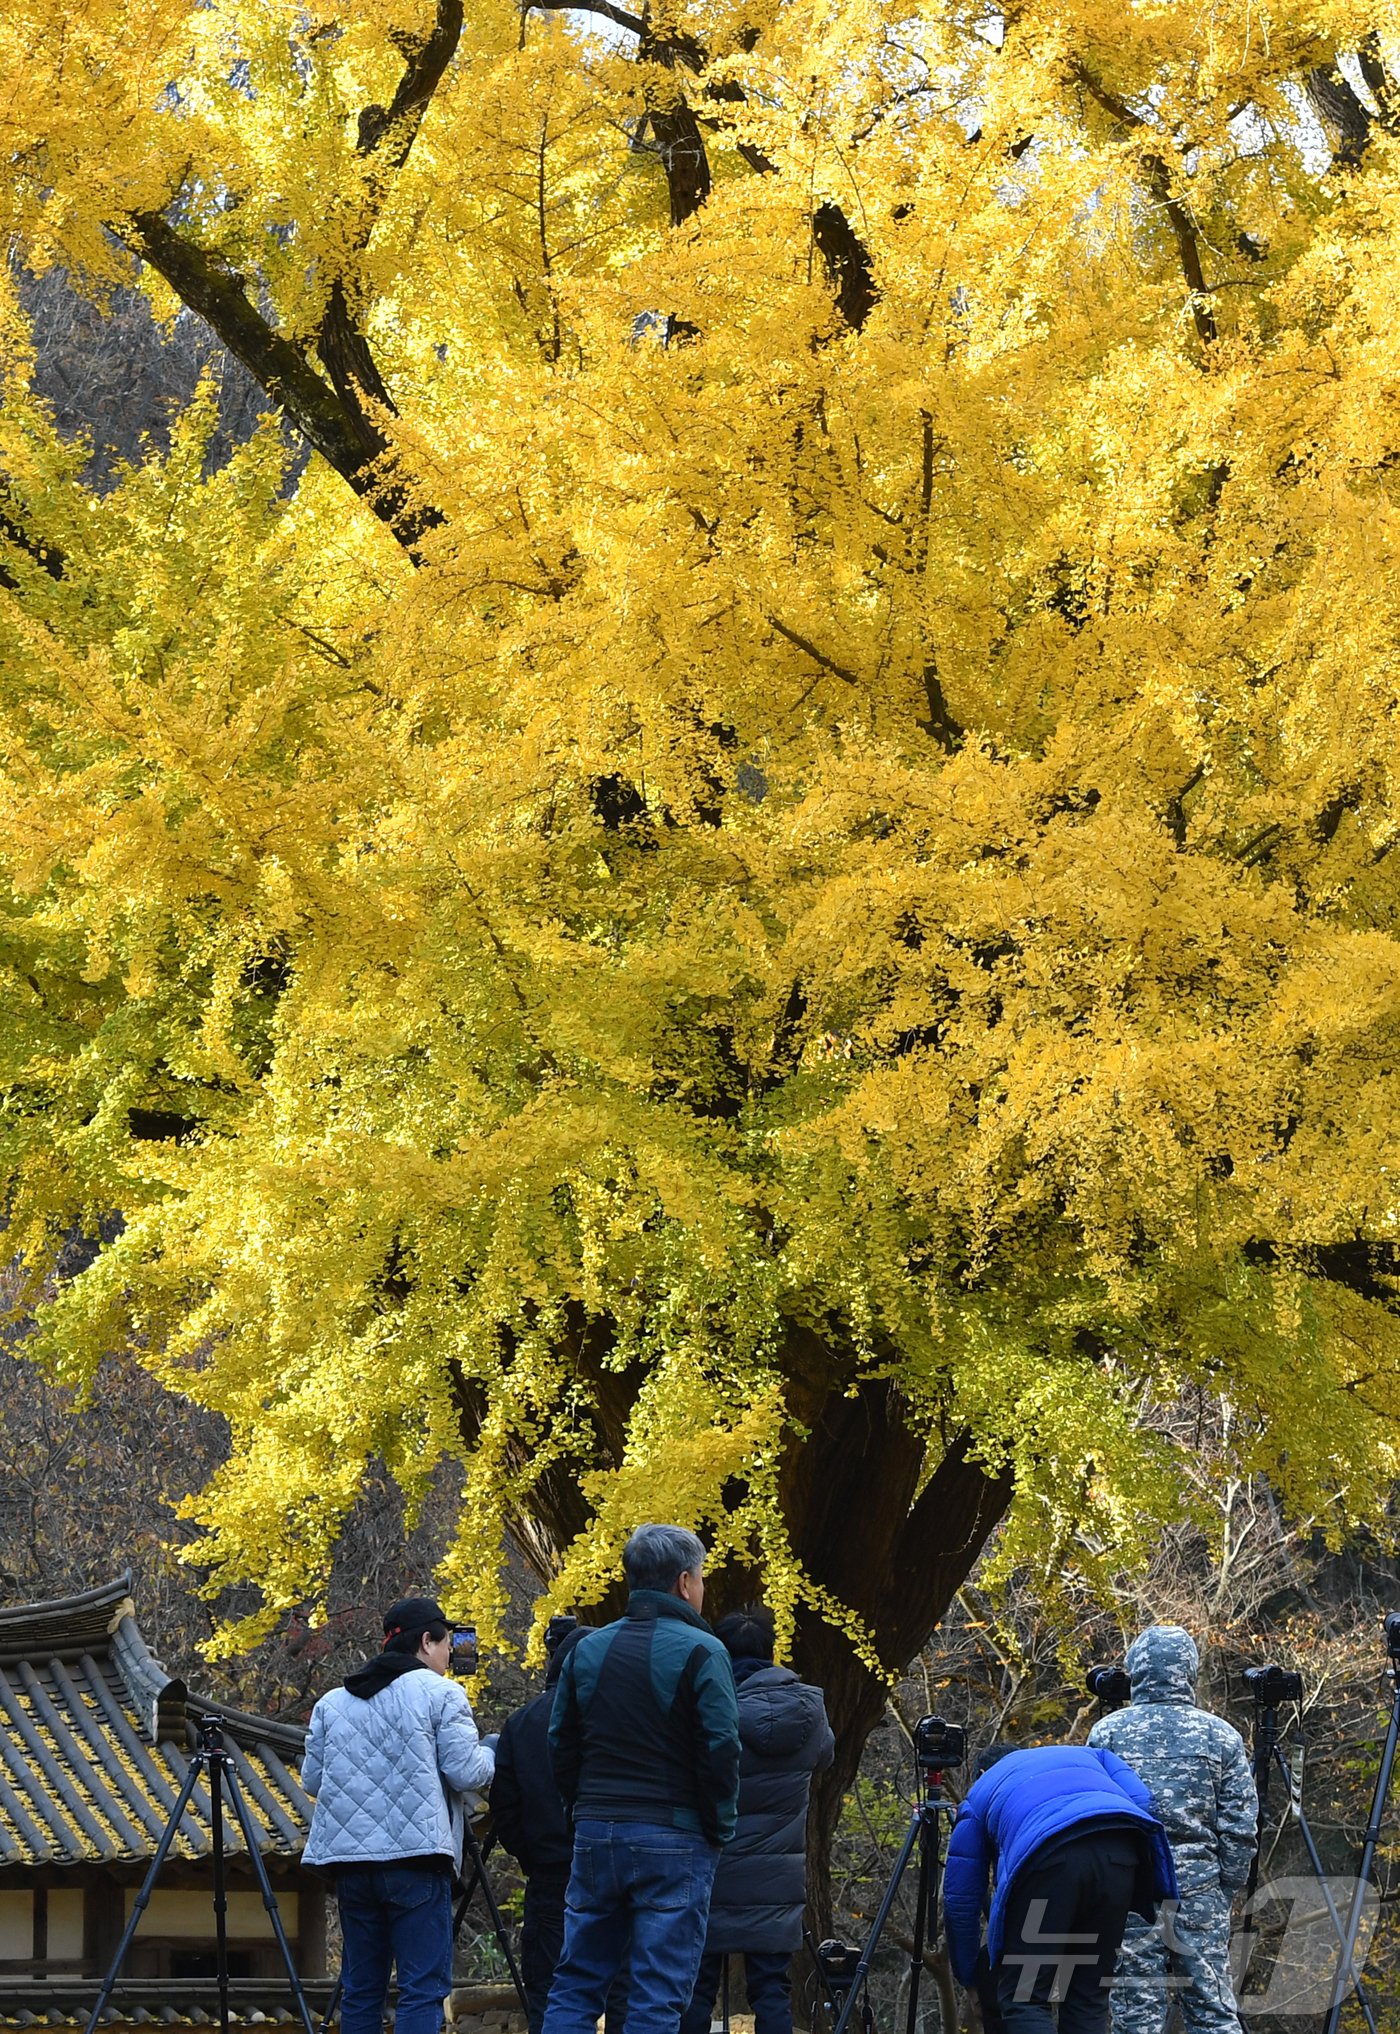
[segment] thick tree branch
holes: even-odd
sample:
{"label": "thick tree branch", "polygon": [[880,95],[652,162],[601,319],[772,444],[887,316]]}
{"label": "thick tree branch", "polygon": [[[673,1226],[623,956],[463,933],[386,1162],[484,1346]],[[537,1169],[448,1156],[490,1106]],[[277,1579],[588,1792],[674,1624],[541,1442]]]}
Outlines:
{"label": "thick tree branch", "polygon": [[375,154],[387,140],[382,155],[392,170],[400,169],[408,157],[429,104],[454,54],[463,28],[463,0],[438,0],[435,24],[425,39],[406,38],[400,46],[407,50],[407,64],[391,105],[386,109],[374,104],[364,109],[358,118],[357,150],[363,157]]}
{"label": "thick tree branch", "polygon": [[[672,91],[647,85],[647,123],[654,138],[667,180],[672,226],[682,225],[701,207],[713,184],[699,123],[678,84]],[[674,72],[679,66],[696,73],[703,65],[705,55],[692,38],[656,35],[648,8],[643,17],[637,61]]]}
{"label": "thick tree branch", "polygon": [[[1308,74],[1305,87],[1307,98],[1325,131],[1336,165],[1353,170],[1359,166],[1370,138],[1373,116],[1334,62],[1312,69]],[[1373,64],[1379,64],[1373,52]]]}
{"label": "thick tree branch", "polygon": [[951,756],[962,746],[965,731],[949,709],[935,658],[931,653],[925,659],[922,678],[928,710],[928,717],[919,724]]}
{"label": "thick tree branch", "polygon": [[1254,1239],[1244,1244],[1245,1261],[1271,1269],[1283,1264],[1300,1267],[1307,1277],[1344,1287],[1363,1299],[1381,1304],[1392,1313],[1400,1312],[1400,1246],[1390,1241],[1356,1236],[1351,1239],[1310,1245],[1291,1244],[1283,1248],[1268,1239]]}
{"label": "thick tree branch", "polygon": [[[1170,171],[1164,157],[1147,148],[1141,157],[1145,183],[1154,198],[1162,207],[1175,239],[1184,278],[1191,294],[1192,319],[1202,345],[1213,345],[1218,335],[1214,315],[1208,303],[1208,289],[1201,261],[1199,238],[1188,208],[1173,196]],[[1093,99],[1121,125],[1141,133],[1147,125],[1128,105],[1100,84],[1081,64],[1074,64],[1072,74]]]}
{"label": "thick tree branch", "polygon": [[332,285],[317,337],[317,353],[345,409],[348,422],[354,432],[365,460],[372,461],[384,455],[388,442],[364,405],[366,396],[392,414],[398,412],[361,329],[350,312],[343,280],[339,278]]}
{"label": "thick tree branch", "polygon": [[[329,380],[329,386],[300,349],[273,327],[256,305],[248,281],[216,254],[179,234],[160,211],[134,214],[122,237],[210,327],[296,427],[415,557],[424,532],[442,522],[441,512],[420,498],[393,465],[388,441],[370,406],[393,413],[395,406],[370,349],[343,275],[332,280],[316,348]],[[434,25],[423,38],[404,38],[405,68],[390,106],[368,106],[359,114],[357,147],[361,156],[392,173],[404,166],[428,106],[452,59],[463,27],[463,0],[437,0]],[[367,244],[378,209],[371,196],[348,239],[351,260]]]}
{"label": "thick tree branch", "polygon": [[817,207],[813,220],[813,233],[816,244],[823,257],[835,291],[837,307],[846,323],[855,331],[861,328],[878,298],[869,253],[841,209],[830,200]]}
{"label": "thick tree branch", "polygon": [[[911,1508],[893,1551],[891,1604],[885,1625],[901,1665],[926,1643],[933,1629],[927,1603],[918,1603],[920,1586],[930,1600],[945,1606],[970,1571],[992,1529],[1010,1504],[1014,1480],[1009,1463],[992,1475],[973,1459],[969,1434],[958,1432]],[[930,1590],[930,1568],[937,1575]]]}
{"label": "thick tree branch", "polygon": [[296,347],[272,328],[250,299],[246,281],[216,254],[179,235],[159,212],[144,212],[133,216],[126,237],[130,246],[164,278],[184,303],[207,322],[226,346],[336,471],[355,484],[363,456],[341,402]]}
{"label": "thick tree branch", "polygon": [[[649,106],[648,119],[667,177],[672,225],[681,225],[701,207],[711,188],[712,180],[700,122],[679,89],[660,105]],[[833,201],[819,205],[813,221],[814,238],[824,260],[841,315],[852,330],[860,330],[878,297],[869,253],[845,215]],[[636,25],[640,38],[637,60],[700,74],[707,60],[705,49],[689,36],[656,37],[648,14]],[[713,104],[746,104],[743,88],[733,79],[705,87],[705,98]],[[757,174],[774,174],[777,166],[752,143],[739,143],[737,152]],[[618,10],[596,4],[594,9],[615,18]],[[536,0],[537,5],[562,6],[565,0]]]}
{"label": "thick tree branch", "polygon": [[1382,57],[1378,35],[1372,30],[1359,44],[1358,59],[1364,82],[1376,102],[1382,127],[1393,133],[1400,129],[1400,116],[1397,112],[1395,84],[1388,72]]}
{"label": "thick tree branch", "polygon": [[[396,173],[406,162],[432,98],[455,53],[463,27],[463,0],[438,0],[432,30],[422,38],[403,38],[399,44],[406,54],[405,70],[388,109],[374,104],[362,109],[357,126],[357,153],[374,167],[368,194],[347,244],[347,268],[367,245],[382,199],[382,172]],[[351,310],[352,288],[344,271],[332,282],[317,339],[317,353],[342,404],[365,463],[380,461],[388,451],[388,441],[368,405],[396,414],[396,405],[374,359],[364,330],[362,309]],[[409,516],[413,541],[441,517],[428,508]]]}
{"label": "thick tree branch", "polygon": [[180,236],[159,212],[135,214],[124,233],[128,245],[157,271],[188,307],[202,317],[284,414],[412,553],[425,530],[441,519],[436,510],[413,501],[401,478],[387,474],[377,465],[384,439],[368,436],[366,422],[320,376],[301,352],[271,325],[251,301],[246,281],[217,255]]}

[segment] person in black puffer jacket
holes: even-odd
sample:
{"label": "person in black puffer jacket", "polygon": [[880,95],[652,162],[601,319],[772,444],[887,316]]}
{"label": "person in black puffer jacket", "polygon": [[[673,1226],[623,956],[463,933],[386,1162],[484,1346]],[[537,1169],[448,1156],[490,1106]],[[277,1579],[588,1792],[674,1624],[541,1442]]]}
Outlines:
{"label": "person in black puffer jacket", "polygon": [[721,1855],[714,1882],[704,1951],[692,2000],[680,2024],[680,2034],[707,2034],[727,1955],[743,1953],[749,2005],[755,2016],[755,2034],[792,2034],[789,1965],[801,1942],[806,1890],[806,1820],[812,1774],[831,1765],[835,1746],[820,1690],[773,1663],[775,1631],[772,1613],[760,1606],[733,1613],[717,1622],[714,1630],[732,1655],[737,1690],[741,1752],[737,1834]]}

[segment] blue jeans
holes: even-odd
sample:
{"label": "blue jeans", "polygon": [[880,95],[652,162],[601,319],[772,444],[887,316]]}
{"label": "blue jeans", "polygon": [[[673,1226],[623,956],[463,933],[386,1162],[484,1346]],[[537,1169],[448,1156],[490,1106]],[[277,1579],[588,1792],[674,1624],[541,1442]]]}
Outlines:
{"label": "blue jeans", "polygon": [[681,2015],[689,2004],[703,1947],[718,1849],[697,1835],[659,1825],[583,1820],[576,1825],[573,1864],[567,1893],[563,1952],[551,1990],[542,2034],[593,2034],[614,1980],[625,1958],[630,1959],[625,2034],[677,2034]]}
{"label": "blue jeans", "polygon": [[337,1899],[343,1939],[342,1960],[343,1997],[340,2012],[341,2034],[381,2034],[391,1966],[397,1970],[396,2034],[438,2034],[443,2025],[443,2003],[452,1986],[453,1962],[451,1878],[445,1873],[388,1865],[374,1870],[339,1873],[337,1880]]}

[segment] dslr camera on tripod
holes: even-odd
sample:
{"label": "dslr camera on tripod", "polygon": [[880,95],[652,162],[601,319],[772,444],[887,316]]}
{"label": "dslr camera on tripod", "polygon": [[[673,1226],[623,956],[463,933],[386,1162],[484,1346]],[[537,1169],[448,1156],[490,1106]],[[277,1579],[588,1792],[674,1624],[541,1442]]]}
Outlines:
{"label": "dslr camera on tripod", "polygon": [[1262,1708],[1275,1708],[1287,1702],[1302,1701],[1303,1683],[1301,1673],[1285,1671],[1274,1662],[1262,1665],[1245,1669],[1242,1678],[1255,1703]]}
{"label": "dslr camera on tripod", "polygon": [[1131,1700],[1131,1683],[1129,1675],[1123,1667],[1103,1664],[1090,1667],[1086,1675],[1086,1686],[1090,1694],[1096,1698],[1105,1712],[1125,1706]]}
{"label": "dslr camera on tripod", "polygon": [[835,1938],[826,1938],[816,1946],[815,1959],[828,1989],[831,1993],[843,1995],[854,1982],[858,1974],[861,1954],[859,1947]]}
{"label": "dslr camera on tripod", "polygon": [[963,1726],[949,1723],[939,1716],[927,1714],[916,1723],[913,1735],[914,1750],[919,1766],[924,1772],[941,1771],[962,1762],[966,1755],[966,1732]]}
{"label": "dslr camera on tripod", "polygon": [[816,1946],[816,1960],[830,2004],[837,2007],[832,2034],[846,2034],[859,2000],[863,2000],[860,2034],[873,2034],[873,2013],[865,1989],[872,1961],[895,1902],[905,1870],[917,1854],[917,1886],[914,1905],[915,1921],[910,1953],[907,2034],[916,2034],[920,1980],[924,1966],[924,1940],[936,1938],[938,1893],[941,1874],[940,1815],[953,1815],[956,1805],[944,1790],[944,1773],[967,1756],[966,1729],[935,1715],[925,1715],[915,1726],[911,1736],[923,1789],[865,1943],[859,1951],[835,1940]]}

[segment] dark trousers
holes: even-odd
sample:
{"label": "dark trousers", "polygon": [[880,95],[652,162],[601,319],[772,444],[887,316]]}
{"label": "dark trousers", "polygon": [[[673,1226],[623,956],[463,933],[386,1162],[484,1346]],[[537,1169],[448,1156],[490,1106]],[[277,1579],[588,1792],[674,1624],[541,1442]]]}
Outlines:
{"label": "dark trousers", "polygon": [[[789,1952],[745,1952],[744,1956],[745,1984],[749,2007],[754,2016],[755,2034],[792,2034]],[[707,1952],[702,1956],[693,1997],[680,2022],[680,2034],[708,2034],[727,1956],[722,1952]]]}
{"label": "dark trousers", "polygon": [[1103,2034],[1108,2025],[1110,1984],[1135,1888],[1141,1853],[1137,1836],[1111,1827],[1054,1846],[1040,1863],[1033,1854],[1016,1877],[1009,1896],[1001,1954],[995,1971],[997,2003],[1006,2034],[1054,2034],[1050,2007],[1052,1990],[1059,1999],[1058,2034]]}
{"label": "dark trousers", "polygon": [[566,1877],[534,1874],[526,1881],[520,1942],[520,1966],[527,2007],[528,2034],[540,2034],[552,1978],[563,1947]]}
{"label": "dark trousers", "polygon": [[[526,1998],[528,2034],[540,2034],[554,1974],[563,1950],[568,1874],[536,1873],[526,1880],[520,1940],[520,1970]],[[627,2000],[627,1972],[625,1966],[614,1982],[606,2004],[606,2034],[621,2034]]]}

